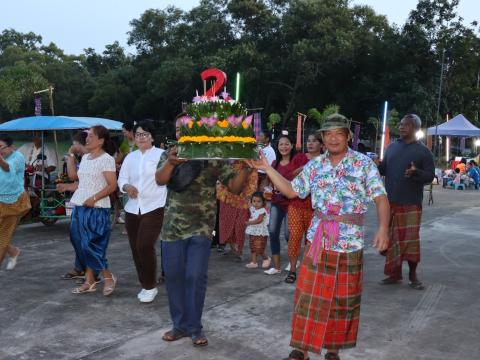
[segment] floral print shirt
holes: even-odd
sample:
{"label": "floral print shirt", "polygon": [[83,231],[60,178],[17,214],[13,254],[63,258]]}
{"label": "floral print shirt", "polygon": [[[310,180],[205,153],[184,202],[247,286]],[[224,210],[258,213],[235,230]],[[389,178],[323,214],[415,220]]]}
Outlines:
{"label": "floral print shirt", "polygon": [[[328,157],[328,152],[313,159],[306,165],[303,170],[292,182],[293,189],[301,199],[311,195],[313,209],[326,215],[328,210],[334,208],[338,209],[338,215],[351,214],[363,214],[367,212],[368,204],[377,197],[386,194],[385,188],[377,167],[370,158],[358,152],[348,149],[346,155],[334,168]],[[363,226],[339,222],[340,233],[338,242],[328,249],[339,252],[354,252],[363,248],[364,231]],[[307,240],[312,241],[319,223],[318,217],[314,216],[307,234]]]}

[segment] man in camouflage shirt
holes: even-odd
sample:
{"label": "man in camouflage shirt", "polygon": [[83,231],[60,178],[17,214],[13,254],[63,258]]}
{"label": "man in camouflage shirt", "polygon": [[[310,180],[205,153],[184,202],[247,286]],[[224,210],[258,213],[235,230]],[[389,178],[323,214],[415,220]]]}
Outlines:
{"label": "man in camouflage shirt", "polygon": [[[174,341],[187,336],[191,336],[194,346],[204,346],[209,343],[202,331],[202,325],[201,320],[207,284],[207,274],[211,243],[210,236],[215,225],[216,207],[215,189],[217,181],[224,183],[232,193],[239,193],[251,169],[246,167],[236,175],[232,167],[225,162],[190,160],[199,170],[198,175],[185,187],[177,191],[173,190],[175,179],[175,168],[186,161],[178,159],[176,148],[174,147],[161,156],[156,174],[156,180],[159,185],[170,185],[165,210],[164,225],[161,232],[162,248],[162,261],[164,266],[170,313],[174,328],[163,335],[162,339],[166,341]],[[176,127],[178,139],[179,125],[177,121]]]}

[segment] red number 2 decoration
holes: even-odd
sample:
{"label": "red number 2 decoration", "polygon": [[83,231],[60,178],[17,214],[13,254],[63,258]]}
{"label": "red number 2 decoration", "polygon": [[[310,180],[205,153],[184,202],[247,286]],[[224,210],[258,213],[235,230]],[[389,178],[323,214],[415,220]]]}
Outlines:
{"label": "red number 2 decoration", "polygon": [[[201,78],[203,82],[204,88],[204,95],[211,97],[215,96],[222,88],[226,82],[227,78],[226,74],[222,71],[216,68],[211,68],[206,70],[201,73]],[[213,78],[212,86],[208,89],[206,88],[207,80]]]}

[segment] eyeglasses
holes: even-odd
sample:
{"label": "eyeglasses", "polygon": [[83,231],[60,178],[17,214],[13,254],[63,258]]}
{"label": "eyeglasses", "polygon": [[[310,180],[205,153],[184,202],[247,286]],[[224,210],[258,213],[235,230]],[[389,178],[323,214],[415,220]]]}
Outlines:
{"label": "eyeglasses", "polygon": [[136,132],[135,135],[135,137],[140,139],[142,138],[146,138],[150,136],[151,134],[148,132]]}

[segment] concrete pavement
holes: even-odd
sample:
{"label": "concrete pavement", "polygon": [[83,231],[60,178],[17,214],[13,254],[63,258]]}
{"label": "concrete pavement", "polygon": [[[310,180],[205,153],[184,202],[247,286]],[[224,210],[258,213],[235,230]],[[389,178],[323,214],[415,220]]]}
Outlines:
{"label": "concrete pavement", "polygon": [[[293,292],[294,287],[283,282],[285,275],[265,276],[261,270],[250,270],[215,251],[211,253],[208,290],[204,314],[204,326],[210,345],[202,349],[193,348],[189,338],[172,343],[165,343],[160,336],[171,327],[164,286],[160,286],[160,293],[152,304],[140,304],[136,297],[139,288],[126,236],[121,234],[121,227],[117,225],[112,237],[108,255],[112,270],[119,278],[118,287],[112,297],[104,298],[99,291],[93,294],[74,295],[69,292],[75,285],[73,281],[60,280],[59,276],[72,268],[73,251],[68,238],[68,222],[48,227],[37,225],[22,225],[15,234],[14,243],[22,249],[16,270],[10,272],[0,270],[0,359],[129,359],[253,359],[281,359],[288,354]],[[434,190],[435,203],[431,206],[425,205],[422,232],[422,261],[419,267],[419,276],[426,286],[424,291],[411,290],[406,284],[387,286],[377,285],[383,277],[383,259],[369,246],[366,251],[364,281],[360,329],[357,348],[341,352],[342,359],[440,360],[445,359],[480,359],[480,301],[479,255],[480,251],[480,191],[464,191],[446,190],[436,186]],[[375,210],[371,209],[367,221],[367,243],[371,243],[375,225]],[[312,359],[324,358],[313,355]]]}

